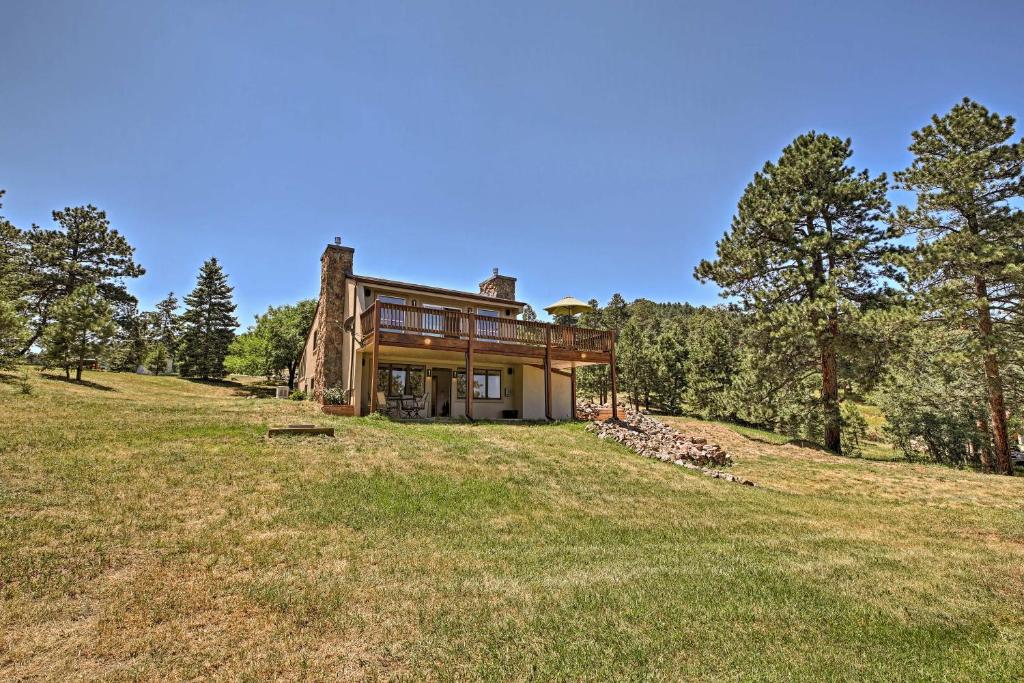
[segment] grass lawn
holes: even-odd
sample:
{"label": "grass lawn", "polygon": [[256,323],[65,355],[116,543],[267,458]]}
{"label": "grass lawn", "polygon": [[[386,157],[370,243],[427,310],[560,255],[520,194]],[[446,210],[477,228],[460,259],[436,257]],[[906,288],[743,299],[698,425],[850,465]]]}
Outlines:
{"label": "grass lawn", "polygon": [[[395,424],[380,420],[328,418],[307,403],[245,398],[242,387],[90,372],[83,387],[32,372],[34,391],[26,397],[12,381],[0,384],[0,680],[264,679],[427,678],[443,679],[940,680],[1020,680],[1024,675],[1024,477],[1008,479],[925,465],[845,459],[692,420],[666,419],[725,446],[736,458],[735,472],[759,483],[755,489],[732,484],[637,456],[569,424],[535,426]],[[267,425],[300,421],[335,425],[338,438],[263,439]]]}

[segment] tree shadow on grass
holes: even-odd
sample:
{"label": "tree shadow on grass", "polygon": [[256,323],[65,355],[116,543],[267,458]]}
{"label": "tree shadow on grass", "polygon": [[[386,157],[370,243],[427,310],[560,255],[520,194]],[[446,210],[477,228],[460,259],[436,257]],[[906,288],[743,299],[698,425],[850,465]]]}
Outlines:
{"label": "tree shadow on grass", "polygon": [[246,384],[235,381],[224,379],[208,379],[183,377],[182,379],[188,382],[207,386],[230,389],[233,396],[256,396],[262,398],[273,398],[275,395],[275,387],[269,386],[262,386]]}
{"label": "tree shadow on grass", "polygon": [[26,376],[8,372],[0,372],[0,384],[6,384],[14,386],[19,385],[26,380]]}
{"label": "tree shadow on grass", "polygon": [[115,388],[87,380],[77,380],[58,375],[43,373],[37,375],[42,379],[53,381],[61,382],[75,386],[79,386],[109,392],[118,392]]}

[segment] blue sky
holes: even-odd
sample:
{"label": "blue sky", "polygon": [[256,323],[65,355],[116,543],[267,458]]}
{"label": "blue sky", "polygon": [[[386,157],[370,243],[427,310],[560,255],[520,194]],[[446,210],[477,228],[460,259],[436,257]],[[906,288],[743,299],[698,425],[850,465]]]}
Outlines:
{"label": "blue sky", "polygon": [[626,296],[714,304],[717,290],[694,282],[692,268],[711,254],[752,174],[795,136],[811,128],[853,138],[856,164],[880,173],[906,166],[909,133],[968,94],[1000,113],[1024,116],[1022,2],[521,2],[292,3],[222,2],[0,2],[0,187],[7,189],[2,213],[19,225],[50,225],[50,210],[83,203],[99,205],[134,245],[148,274],[129,285],[147,307],[169,291],[188,292],[202,260],[216,254],[231,277],[244,325],[262,308],[317,295],[319,255],[336,234],[354,248],[357,272],[471,289],[496,266],[519,279],[519,296],[539,308],[567,294],[604,301],[616,290]]}

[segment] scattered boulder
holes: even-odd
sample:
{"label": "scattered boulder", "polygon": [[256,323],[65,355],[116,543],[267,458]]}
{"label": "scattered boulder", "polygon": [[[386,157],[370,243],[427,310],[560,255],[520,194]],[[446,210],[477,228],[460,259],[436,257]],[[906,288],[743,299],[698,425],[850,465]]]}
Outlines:
{"label": "scattered boulder", "polygon": [[753,482],[713,468],[730,466],[733,462],[727,452],[716,444],[709,444],[704,438],[685,435],[672,427],[646,415],[627,409],[624,405],[618,409],[620,420],[608,419],[600,420],[597,416],[607,413],[607,409],[588,402],[577,404],[577,415],[580,419],[592,421],[586,429],[596,434],[599,439],[611,439],[644,456],[700,471],[712,477],[752,486]]}

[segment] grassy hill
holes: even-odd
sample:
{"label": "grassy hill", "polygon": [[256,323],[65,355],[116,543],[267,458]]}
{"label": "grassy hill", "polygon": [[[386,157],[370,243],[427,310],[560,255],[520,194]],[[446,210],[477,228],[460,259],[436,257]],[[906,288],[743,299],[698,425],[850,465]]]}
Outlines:
{"label": "grassy hill", "polygon": [[[83,387],[31,374],[34,392],[24,396],[9,375],[0,388],[0,679],[373,678],[836,680],[1020,680],[1024,670],[1024,478],[1007,479],[925,465],[845,459],[691,420],[669,420],[725,446],[736,458],[735,472],[758,482],[756,489],[736,485],[642,458],[569,424],[527,426],[395,424],[383,420],[328,418],[307,403],[247,398],[244,386],[89,372]],[[300,421],[335,425],[339,437],[265,441],[266,425]]]}

